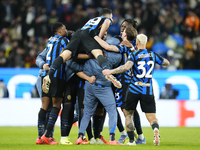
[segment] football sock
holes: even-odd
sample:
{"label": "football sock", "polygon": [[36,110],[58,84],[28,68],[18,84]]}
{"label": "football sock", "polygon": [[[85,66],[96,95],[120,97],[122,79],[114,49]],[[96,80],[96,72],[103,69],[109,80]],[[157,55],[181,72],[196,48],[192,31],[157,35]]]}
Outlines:
{"label": "football sock", "polygon": [[110,133],[110,137],[111,141],[114,141],[115,139],[115,134],[114,133]]}
{"label": "football sock", "polygon": [[82,120],[83,114],[83,108],[79,108],[79,112],[78,125],[80,129],[81,118]]}
{"label": "football sock", "polygon": [[152,125],[152,126],[153,131],[156,127],[157,128],[159,129],[159,125],[157,121],[154,121]]}
{"label": "football sock", "polygon": [[[117,122],[117,126],[120,132],[123,132],[124,130],[124,129],[121,119],[120,115],[117,109],[117,116],[118,114]],[[125,135],[126,135],[126,134],[125,133]]]}
{"label": "football sock", "polygon": [[88,136],[88,140],[90,140],[93,136],[91,126],[91,120],[90,120],[88,125],[86,129],[87,134]]}
{"label": "football sock", "polygon": [[93,125],[94,135],[95,139],[98,138],[99,138],[100,134],[100,133],[102,130],[103,124],[102,126],[103,122],[102,123],[103,116],[94,115],[93,118]]}
{"label": "football sock", "polygon": [[79,133],[78,135],[78,139],[80,137],[82,137],[83,140],[84,134],[83,133]]}
{"label": "football sock", "polygon": [[69,113],[69,128],[68,126],[66,134],[68,137],[71,130],[73,124],[74,114],[74,107],[71,107],[71,109]]}
{"label": "football sock", "polygon": [[[45,130],[46,128],[48,123],[49,115],[52,109],[52,106],[50,106],[46,114],[45,125]],[[52,133],[51,131],[50,137],[53,137],[54,129],[53,127]],[[52,104],[51,103],[51,105],[52,105]]]}
{"label": "football sock", "polygon": [[64,138],[68,138],[68,136],[61,136],[61,140],[66,139]]}
{"label": "football sock", "polygon": [[46,128],[45,135],[46,137],[50,137],[50,135],[53,129],[58,116],[60,109],[56,107],[53,107],[49,116],[49,120],[47,126],[47,130]]}
{"label": "football sock", "polygon": [[143,134],[139,134],[138,137],[139,139],[143,140],[144,139],[144,135]]}
{"label": "football sock", "polygon": [[101,67],[101,68],[106,69],[111,69],[111,68],[108,62],[107,63],[107,59],[102,55],[99,55],[97,58],[98,62]]}
{"label": "football sock", "polygon": [[141,126],[140,117],[137,110],[134,112],[133,119],[133,121],[138,135],[142,134],[143,133],[142,130]]}
{"label": "football sock", "polygon": [[121,132],[120,131],[121,135],[127,135],[125,131],[125,130]]}
{"label": "football sock", "polygon": [[45,128],[45,123],[46,115],[47,111],[41,108],[40,109],[40,110],[38,114],[38,134],[39,138],[44,134]]}
{"label": "football sock", "polygon": [[102,135],[103,127],[105,121],[106,115],[106,110],[104,108],[104,113],[102,117],[101,128],[100,135]]}
{"label": "football sock", "polygon": [[71,113],[70,112],[72,108],[70,103],[66,104],[65,105],[64,103],[63,108],[61,115],[61,136],[67,136],[69,132],[69,131],[71,128],[72,121],[70,120],[69,122],[69,117]]}
{"label": "football sock", "polygon": [[50,68],[49,72],[48,73],[48,74],[50,78],[53,77],[54,74],[56,70],[60,67],[63,62],[63,58],[60,56],[58,56],[54,61]]}
{"label": "football sock", "polygon": [[129,138],[129,142],[130,140],[131,144],[134,140],[134,131],[128,131],[127,133]]}

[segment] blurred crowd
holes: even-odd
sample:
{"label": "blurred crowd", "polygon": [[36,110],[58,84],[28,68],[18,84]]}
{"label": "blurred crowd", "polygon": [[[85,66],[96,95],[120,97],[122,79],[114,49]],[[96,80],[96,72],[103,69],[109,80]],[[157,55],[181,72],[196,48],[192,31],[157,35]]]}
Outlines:
{"label": "blurred crowd", "polygon": [[51,34],[50,28],[53,23],[60,21],[66,25],[67,29],[75,31],[83,26],[89,19],[97,16],[100,9],[105,7],[113,9],[113,24],[109,29],[109,36],[119,35],[120,25],[123,19],[133,19],[138,21],[138,33],[143,33],[147,35],[149,39],[148,40],[147,48],[152,50],[169,59],[171,65],[167,68],[162,68],[170,70],[183,69],[200,69],[200,35],[199,31],[200,21],[200,0],[0,0],[0,67],[36,67],[35,62],[37,55],[43,50],[47,40]]}

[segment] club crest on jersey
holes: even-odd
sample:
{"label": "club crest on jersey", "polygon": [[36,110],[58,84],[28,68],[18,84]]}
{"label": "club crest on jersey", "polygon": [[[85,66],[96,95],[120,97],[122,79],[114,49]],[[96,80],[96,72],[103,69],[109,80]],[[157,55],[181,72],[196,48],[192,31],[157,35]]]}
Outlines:
{"label": "club crest on jersey", "polygon": [[138,83],[139,86],[142,86],[143,84],[140,80]]}
{"label": "club crest on jersey", "polygon": [[69,100],[71,100],[71,95],[68,95],[67,98]]}

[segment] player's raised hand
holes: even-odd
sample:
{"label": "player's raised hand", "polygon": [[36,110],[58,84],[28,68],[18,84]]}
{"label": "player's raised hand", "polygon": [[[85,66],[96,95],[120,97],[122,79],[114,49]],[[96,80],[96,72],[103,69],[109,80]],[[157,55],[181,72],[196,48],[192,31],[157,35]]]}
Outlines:
{"label": "player's raised hand", "polygon": [[96,77],[95,76],[91,76],[88,81],[90,81],[88,82],[92,84],[95,83],[96,79]]}
{"label": "player's raised hand", "polygon": [[104,76],[109,75],[111,75],[111,70],[107,69],[103,70],[102,72]]}
{"label": "player's raised hand", "polygon": [[121,42],[121,45],[124,45],[129,48],[132,48],[134,46],[127,40],[125,40]]}

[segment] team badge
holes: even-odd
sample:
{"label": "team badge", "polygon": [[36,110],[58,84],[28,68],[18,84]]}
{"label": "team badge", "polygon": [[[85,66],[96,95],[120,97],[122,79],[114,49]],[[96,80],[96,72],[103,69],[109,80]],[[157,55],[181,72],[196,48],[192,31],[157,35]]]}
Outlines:
{"label": "team badge", "polygon": [[69,100],[71,100],[71,95],[68,95],[67,98]]}

